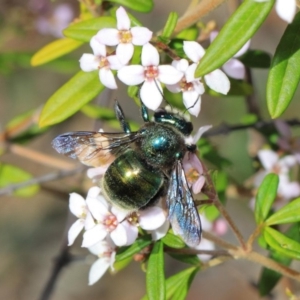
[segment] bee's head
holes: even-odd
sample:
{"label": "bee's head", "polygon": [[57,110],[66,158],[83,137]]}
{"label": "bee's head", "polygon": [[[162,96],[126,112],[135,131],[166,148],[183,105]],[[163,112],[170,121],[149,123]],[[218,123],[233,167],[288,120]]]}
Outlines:
{"label": "bee's head", "polygon": [[154,114],[154,118],[155,122],[169,124],[173,126],[178,130],[185,136],[189,136],[193,130],[193,126],[191,122],[186,120],[183,116],[180,115],[176,112],[170,112],[164,109],[160,108],[161,109],[156,110]]}

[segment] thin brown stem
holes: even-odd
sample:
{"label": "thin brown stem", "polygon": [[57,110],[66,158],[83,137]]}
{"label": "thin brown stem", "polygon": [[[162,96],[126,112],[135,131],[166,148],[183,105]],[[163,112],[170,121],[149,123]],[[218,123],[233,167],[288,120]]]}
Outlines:
{"label": "thin brown stem", "polygon": [[222,4],[226,0],[203,0],[195,6],[194,5],[189,7],[190,8],[178,21],[173,34],[175,35],[182,31],[184,29],[189,27],[199,21],[199,19],[207,14],[218,6]]}
{"label": "thin brown stem", "polygon": [[214,235],[208,232],[203,232],[203,238],[207,239],[208,240],[225,249],[230,250],[234,250],[238,249],[238,247],[225,241]]}

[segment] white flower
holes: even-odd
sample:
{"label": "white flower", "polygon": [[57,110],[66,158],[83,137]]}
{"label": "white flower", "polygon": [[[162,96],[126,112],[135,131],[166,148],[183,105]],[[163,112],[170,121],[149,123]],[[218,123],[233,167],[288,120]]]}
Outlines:
{"label": "white flower", "polygon": [[[275,9],[280,18],[281,18],[286,21],[286,22],[291,23],[295,15],[297,6],[296,0],[277,0],[276,3]],[[270,0],[254,0],[257,2],[265,2]]]}
{"label": "white flower", "polygon": [[254,185],[258,187],[261,183],[264,177],[269,173],[274,173],[278,175],[279,179],[278,194],[282,197],[287,200],[296,197],[300,195],[300,185],[296,182],[291,182],[289,178],[289,172],[290,168],[296,164],[296,158],[292,155],[288,155],[282,158],[279,158],[278,154],[271,150],[267,149],[263,149],[258,152],[258,156],[265,170],[265,171],[260,172],[255,176],[254,181]]}
{"label": "white flower", "polygon": [[92,265],[90,269],[89,276],[89,285],[92,285],[102,277],[110,266],[113,271],[113,265],[115,261],[115,257],[116,253],[115,248],[113,244],[107,240],[104,240],[99,242],[93,246],[88,248],[90,252],[94,254],[99,257]]}
{"label": "white flower", "polygon": [[106,46],[98,42],[94,35],[90,42],[90,45],[92,49],[94,54],[83,54],[79,61],[80,61],[80,66],[83,71],[88,72],[96,70],[99,70],[99,77],[102,84],[108,88],[113,89],[117,88],[116,82],[113,74],[111,70],[118,70],[123,66],[118,59],[116,55],[106,56]]}
{"label": "white flower", "polygon": [[[88,209],[85,199],[80,195],[76,193],[71,193],[70,195],[69,204],[69,208],[73,215],[74,215],[79,219],[73,223],[68,232],[68,246],[72,245],[79,234],[83,229],[84,228],[87,230],[94,226],[94,223],[90,212]],[[87,198],[88,197],[93,197],[99,193],[100,189],[98,187],[94,187],[89,190]]]}
{"label": "white flower", "polygon": [[141,99],[146,106],[152,110],[156,110],[161,103],[163,98],[162,93],[162,88],[160,82],[167,84],[174,84],[180,81],[183,75],[183,74],[170,65],[159,65],[159,53],[155,47],[148,43],[143,46],[141,58],[142,65],[135,65],[125,66],[118,71],[118,78],[123,82],[128,85],[136,85],[140,84],[144,82],[141,88],[140,93]]}
{"label": "white flower", "polygon": [[[192,41],[184,41],[184,45],[183,47],[184,51],[188,58],[194,62],[189,68],[187,72],[187,78],[187,82],[191,82],[195,80],[194,75],[199,62],[205,53],[204,49],[201,45],[196,42]],[[208,74],[204,75],[204,79],[207,85],[213,90],[219,93],[227,94],[230,88],[230,82],[228,78],[225,73],[218,69],[217,69]]]}
{"label": "white flower", "polygon": [[[237,53],[222,66],[222,68],[225,72],[227,74],[231,77],[237,79],[244,79],[245,75],[245,67],[243,63],[237,59],[235,58],[242,56],[248,49],[250,45],[250,40],[244,44],[244,45]],[[210,35],[210,41],[212,42],[216,37],[218,35],[218,31],[212,31]]]}
{"label": "white flower", "polygon": [[104,197],[98,194],[97,197],[88,197],[86,202],[89,209],[92,215],[96,222],[93,227],[86,231],[83,236],[83,240],[82,247],[90,247],[109,236],[111,238],[115,245],[120,246],[128,245],[133,243],[137,236],[137,229],[130,225],[125,219],[128,213],[128,211],[121,210],[108,204]]}
{"label": "white flower", "polygon": [[198,116],[201,106],[201,96],[199,96],[205,92],[204,88],[203,83],[196,79],[189,82],[187,82],[186,77],[190,78],[194,74],[189,74],[188,71],[192,71],[188,69],[189,65],[187,59],[182,59],[178,61],[174,60],[172,64],[175,68],[183,74],[182,79],[178,83],[171,85],[166,84],[167,89],[174,93],[183,92],[183,102],[185,106],[192,115]]}
{"label": "white flower", "polygon": [[125,65],[129,62],[133,55],[134,49],[134,45],[142,46],[149,42],[152,36],[152,32],[145,27],[134,27],[130,28],[130,20],[124,8],[120,7],[116,12],[117,22],[117,29],[111,28],[105,28],[99,31],[96,36],[99,42],[105,45],[112,46],[117,46],[116,50],[116,54],[121,63]]}

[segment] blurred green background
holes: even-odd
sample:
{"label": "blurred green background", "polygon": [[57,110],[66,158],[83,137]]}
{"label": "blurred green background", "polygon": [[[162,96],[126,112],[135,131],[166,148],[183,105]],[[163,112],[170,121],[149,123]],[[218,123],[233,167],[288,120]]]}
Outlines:
{"label": "blurred green background", "polygon": [[[79,183],[88,187],[89,183],[84,174],[78,174],[74,176],[42,184],[38,193],[31,197],[18,197],[14,195],[2,196],[0,202],[0,299],[38,299],[50,275],[53,263],[63,243],[63,237],[72,220],[68,221],[68,193],[78,190]],[[60,1],[34,0],[27,1],[15,0],[0,0],[0,126],[1,132],[14,117],[42,106],[53,93],[79,70],[78,60],[82,54],[91,52],[89,46],[85,45],[70,55],[56,63],[34,68],[29,64],[31,55],[46,44],[55,39],[53,33],[41,30],[40,17],[54,23],[53,14]],[[139,299],[145,294],[145,275],[139,263],[132,262],[126,269],[115,275],[106,274],[98,283],[91,287],[87,285],[89,267],[95,258],[84,249],[81,250],[79,240],[72,248],[71,252],[80,255],[81,259],[69,265],[61,273],[51,299],[58,300],[88,299],[125,300]],[[258,278],[260,268],[245,261],[232,261],[199,273],[192,284],[188,299],[216,300],[221,299],[259,299],[258,293],[253,284]],[[252,146],[259,145],[259,140],[252,130],[248,130],[215,137],[211,140],[221,154],[233,163],[227,169],[235,183],[241,184],[253,174],[252,160],[249,155],[249,140]],[[204,95],[201,112],[198,118],[193,120],[195,127],[210,124],[217,126],[223,123],[232,124],[240,123],[242,117],[246,112],[245,100],[241,97],[216,98]],[[68,131],[97,129],[101,125],[79,113],[22,146],[72,163],[66,158],[59,157],[51,147],[50,142],[56,135]],[[251,48],[264,50],[273,54],[286,25],[273,11],[266,22],[251,42]],[[150,14],[132,13],[154,32],[162,28],[170,11],[176,11],[180,15],[186,10],[187,2],[177,0],[155,1],[155,8]],[[248,206],[248,197],[235,197],[236,194],[229,189],[227,207],[246,237],[255,228],[252,213]],[[57,169],[10,152],[4,146],[5,151],[1,157],[1,163],[9,163],[24,169],[35,177],[57,171]],[[114,99],[118,99],[128,117],[141,123],[137,108],[128,97],[125,89],[121,89],[116,92],[104,92],[94,103],[112,107]],[[269,119],[264,98],[267,70],[253,70],[255,98],[260,108],[263,119]],[[202,21],[216,20],[218,29],[226,21],[236,1],[228,1]],[[283,291],[287,286],[295,290],[295,283],[284,279],[274,293],[275,299],[287,299]],[[298,92],[282,119],[297,117],[299,109]],[[171,259],[167,259],[166,274],[170,275],[186,266]],[[78,14],[78,2],[69,0],[62,3],[69,5],[74,17]],[[224,238],[234,241],[230,231]]]}

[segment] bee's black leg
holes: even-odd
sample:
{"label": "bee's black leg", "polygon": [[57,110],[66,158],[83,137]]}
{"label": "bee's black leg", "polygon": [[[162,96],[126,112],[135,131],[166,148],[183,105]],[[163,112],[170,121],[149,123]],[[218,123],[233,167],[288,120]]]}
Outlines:
{"label": "bee's black leg", "polygon": [[115,101],[115,112],[116,116],[120,123],[121,127],[125,133],[130,133],[131,131],[129,124],[125,119],[125,116],[121,107],[117,101]]}
{"label": "bee's black leg", "polygon": [[144,121],[145,122],[149,122],[149,116],[147,107],[146,107],[142,101],[143,100],[140,100],[141,104],[141,111],[142,117]]}

